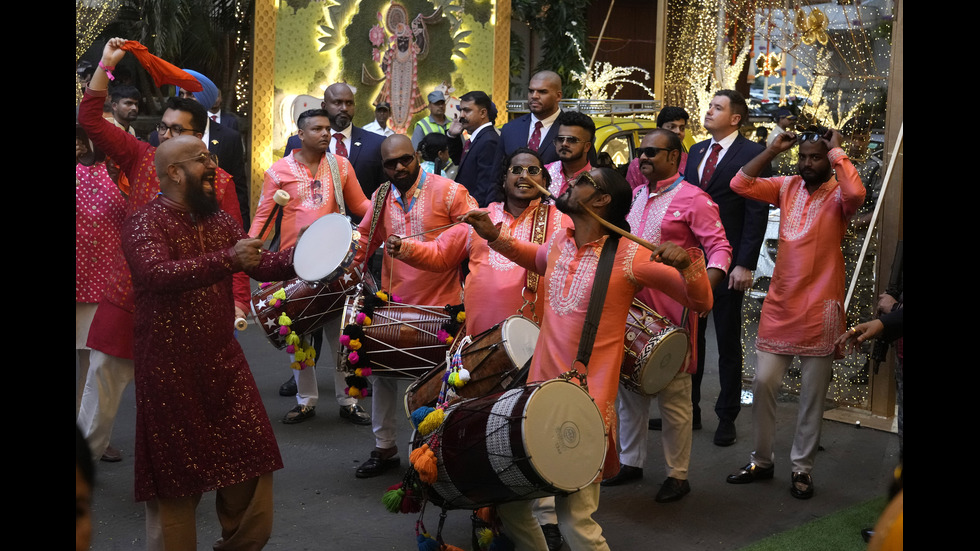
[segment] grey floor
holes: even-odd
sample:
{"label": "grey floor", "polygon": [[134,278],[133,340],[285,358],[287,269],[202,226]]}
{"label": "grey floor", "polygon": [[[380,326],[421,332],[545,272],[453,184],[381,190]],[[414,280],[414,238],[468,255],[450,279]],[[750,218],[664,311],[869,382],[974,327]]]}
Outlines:
{"label": "grey floor", "polygon": [[[715,421],[710,411],[718,390],[715,353],[709,344],[708,367],[704,380],[705,429],[695,432],[690,474],[691,494],[678,503],[658,505],[653,498],[665,476],[658,432],[651,435],[644,479],[634,484],[603,489],[597,518],[612,549],[730,550],[884,494],[899,453],[896,435],[825,420],[820,451],[814,472],[816,496],[807,502],[789,496],[789,449],[795,424],[796,407],[791,397],[780,402],[775,480],[742,486],[728,485],[724,477],[747,462],[751,448],[751,407],[745,407],[737,421],[739,440],[733,447],[721,448],[712,444]],[[321,404],[315,418],[299,425],[282,425],[278,420],[296,401],[278,396],[278,387],[290,373],[281,354],[253,326],[239,336],[276,432],[285,467],[275,475],[275,527],[267,549],[297,550],[417,550],[414,529],[418,515],[389,514],[379,502],[385,488],[401,480],[402,471],[392,471],[375,479],[355,479],[354,472],[373,447],[372,429],[353,425],[340,419],[333,399],[332,377],[323,372],[320,377]],[[94,504],[93,550],[145,549],[144,508],[133,501],[134,395],[132,386],[126,391],[111,442],[123,451],[124,461],[115,464],[99,463]],[[205,495],[198,510],[199,549],[208,549],[219,533],[213,510],[213,495]],[[446,542],[469,550],[469,512],[450,511],[442,534]],[[438,510],[430,507],[423,520],[432,532],[439,522]],[[411,434],[406,420],[400,424],[400,442],[407,442]],[[363,403],[370,412],[370,398]],[[714,339],[709,327],[709,343]]]}

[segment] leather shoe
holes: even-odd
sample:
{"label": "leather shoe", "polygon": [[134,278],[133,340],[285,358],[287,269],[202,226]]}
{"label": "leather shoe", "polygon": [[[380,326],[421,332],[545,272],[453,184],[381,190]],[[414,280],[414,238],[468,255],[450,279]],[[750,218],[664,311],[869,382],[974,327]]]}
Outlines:
{"label": "leather shoe", "polygon": [[381,475],[389,469],[397,467],[400,463],[400,459],[396,456],[386,458],[382,458],[381,452],[377,451],[372,451],[369,459],[358,467],[355,474],[357,478],[369,478]]}
{"label": "leather shoe", "polygon": [[736,443],[736,428],[733,421],[725,420],[719,420],[719,424],[715,434],[713,442],[717,446],[725,447],[730,446]]}
{"label": "leather shoe", "polygon": [[279,396],[290,397],[295,396],[298,392],[296,383],[294,377],[290,375],[290,378],[282,384],[279,388]]}
{"label": "leather shoe", "polygon": [[648,429],[655,431],[661,431],[663,423],[662,424],[662,419],[658,418],[649,419],[648,424]]}
{"label": "leather shoe", "polygon": [[608,487],[621,485],[632,481],[642,479],[644,469],[623,464],[622,464],[619,472],[615,475],[601,482],[601,486]]}
{"label": "leather shoe", "polygon": [[117,449],[108,444],[103,454],[100,458],[100,461],[110,463],[123,461],[122,460],[121,450]]}
{"label": "leather shoe", "polygon": [[353,404],[348,406],[340,406],[339,414],[342,419],[345,419],[357,425],[371,425],[371,418],[358,404]]}
{"label": "leather shoe", "polygon": [[808,499],[812,497],[814,492],[812,476],[808,473],[802,472],[794,472],[792,475],[792,484],[790,490],[791,495],[795,498],[800,499]]}
{"label": "leather shoe", "polygon": [[669,476],[665,481],[655,497],[655,501],[659,503],[666,503],[678,501],[690,492],[690,486],[688,480],[680,480]]}
{"label": "leather shoe", "polygon": [[562,547],[564,540],[559,528],[557,524],[545,524],[540,526],[544,534],[545,540],[549,551],[558,551]]}
{"label": "leather shoe", "polygon": [[315,406],[309,406],[297,405],[286,414],[282,420],[283,424],[296,424],[312,418],[315,416]]}
{"label": "leather shoe", "polygon": [[772,479],[774,475],[774,466],[766,467],[761,467],[753,463],[749,463],[737,472],[730,474],[727,478],[727,482],[733,484],[747,484],[759,480],[763,480]]}

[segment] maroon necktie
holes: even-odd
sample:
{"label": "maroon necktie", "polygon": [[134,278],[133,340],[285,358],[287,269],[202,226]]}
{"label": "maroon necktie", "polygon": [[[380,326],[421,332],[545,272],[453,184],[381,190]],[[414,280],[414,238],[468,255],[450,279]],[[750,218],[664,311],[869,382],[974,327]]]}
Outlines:
{"label": "maroon necktie", "polygon": [[335,154],[342,157],[347,158],[348,156],[348,152],[346,147],[343,142],[344,136],[343,134],[338,132],[333,135],[336,140]]}
{"label": "maroon necktie", "polygon": [[218,122],[217,119],[217,114],[211,114],[210,117],[213,122]]}
{"label": "maroon necktie", "polygon": [[712,150],[707,159],[705,164],[700,182],[700,187],[705,189],[717,165],[719,154],[723,147],[718,143],[712,144]]}
{"label": "maroon necktie", "polygon": [[528,148],[532,150],[537,151],[540,145],[541,137],[541,130],[543,126],[542,121],[537,121],[533,132],[528,142]]}
{"label": "maroon necktie", "polygon": [[471,146],[471,141],[472,140],[468,139],[464,142],[463,155],[467,153]]}

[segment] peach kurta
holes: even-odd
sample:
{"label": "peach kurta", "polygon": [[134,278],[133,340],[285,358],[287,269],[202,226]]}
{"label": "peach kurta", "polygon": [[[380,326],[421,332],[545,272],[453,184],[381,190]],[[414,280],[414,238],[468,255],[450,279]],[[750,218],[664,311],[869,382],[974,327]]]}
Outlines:
{"label": "peach kurta", "polygon": [[[690,251],[695,261],[683,274],[674,268],[649,260],[650,252],[627,239],[620,239],[587,372],[588,389],[604,418],[610,439],[604,469],[604,478],[619,471],[615,441],[616,413],[615,401],[619,384],[619,375],[624,349],[623,343],[627,314],[635,294],[643,287],[652,287],[662,291],[675,300],[696,311],[711,309],[712,295],[700,250]],[[556,233],[549,242],[540,246],[515,240],[505,230],[490,246],[528,269],[533,269],[544,276],[539,291],[543,296],[544,315],[540,334],[528,377],[529,382],[550,380],[571,369],[576,358],[601,250],[607,236],[579,247],[575,244],[573,228]]]}
{"label": "peach kurta", "polygon": [[836,148],[827,153],[836,173],[811,195],[800,176],[765,178],[750,178],[741,171],[732,179],[731,189],[744,197],[769,202],[781,209],[778,256],[768,294],[762,309],[757,342],[758,350],[776,354],[810,356],[827,356],[834,352],[834,339],[844,331],[844,313],[843,304],[845,284],[844,261],[840,245],[849,219],[864,202],[865,190],[856,171],[842,149]]}

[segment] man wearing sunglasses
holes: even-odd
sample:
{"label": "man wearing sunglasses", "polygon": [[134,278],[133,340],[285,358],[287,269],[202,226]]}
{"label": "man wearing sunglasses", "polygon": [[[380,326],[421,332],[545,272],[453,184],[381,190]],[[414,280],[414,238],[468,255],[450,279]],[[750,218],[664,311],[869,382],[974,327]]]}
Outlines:
{"label": "man wearing sunglasses", "polygon": [[[338,197],[342,196],[345,212],[361,218],[370,205],[359,184],[353,167],[347,159],[330,153],[331,127],[327,111],[322,109],[304,111],[297,120],[298,136],[302,146],[274,163],[265,173],[262,193],[248,235],[265,240],[268,235],[259,235],[274,206],[273,196],[279,190],[285,190],[292,198],[283,209],[277,224],[270,227],[269,232],[279,230],[270,249],[279,250],[294,246],[301,230],[326,214],[340,212]],[[296,390],[297,405],[284,415],[282,422],[288,424],[297,424],[313,417],[318,400],[318,389],[315,367],[290,371]],[[344,375],[333,368],[335,393],[340,411],[340,417],[359,425],[369,425],[370,419],[354,398],[346,395]],[[339,319],[310,336],[318,360],[324,356],[320,354],[324,333],[330,335],[331,341],[339,331]],[[329,363],[335,355],[330,354],[326,356]]]}
{"label": "man wearing sunglasses", "polygon": [[[485,211],[469,212],[465,218],[493,249],[522,266],[543,275],[539,292],[545,296],[541,330],[528,375],[528,383],[553,379],[574,368],[587,376],[588,390],[603,416],[609,438],[603,473],[608,476],[617,472],[615,404],[621,363],[624,354],[623,337],[628,312],[635,294],[642,287],[655,287],[694,311],[709,310],[713,301],[701,251],[689,252],[669,242],[662,244],[653,253],[614,233],[588,214],[590,210],[611,224],[625,231],[630,227],[626,219],[630,209],[631,189],[625,179],[610,168],[597,168],[581,175],[556,202],[557,207],[571,218],[575,228],[559,232],[549,243],[538,245],[518,240],[493,224]],[[597,482],[577,492],[556,496],[556,510],[562,535],[572,550],[608,550],[601,528],[592,516],[598,507],[600,488]],[[583,366],[577,357],[593,289],[602,249],[611,238],[615,254],[588,364]],[[544,537],[531,512],[530,502],[518,501],[499,506],[506,532],[515,540],[518,549],[545,549]]]}
{"label": "man wearing sunglasses", "polygon": [[[133,378],[133,345],[132,336],[134,300],[129,266],[120,253],[113,269],[108,289],[92,320],[87,345],[91,350],[90,365],[78,418],[78,422],[91,448],[95,459],[100,459],[106,449],[123,392]],[[127,40],[113,37],[105,46],[100,65],[95,71],[79,107],[78,120],[93,143],[116,161],[129,181],[127,215],[153,200],[160,190],[154,158],[157,148],[141,141],[102,118],[102,109],[107,93],[109,78],[107,74],[126,55],[121,47]],[[200,140],[207,120],[206,108],[197,101],[171,97],[157,130],[161,144],[176,136],[192,136]],[[227,172],[217,167],[213,185],[216,198],[221,209],[242,223],[234,182]],[[235,277],[235,307],[243,313],[248,307],[250,296],[248,276],[239,272]]]}
{"label": "man wearing sunglasses", "polygon": [[[392,235],[406,236],[405,241],[433,241],[440,235],[443,227],[453,224],[461,216],[478,206],[465,187],[449,179],[422,171],[410,139],[406,135],[396,134],[385,139],[381,148],[382,164],[391,184],[390,189],[383,185],[372,198],[372,204],[359,225],[360,241],[352,266],[357,266],[369,258]],[[384,255],[380,288],[408,304],[444,306],[463,302],[458,264],[440,272],[430,272],[414,268]],[[396,378],[372,376],[370,380],[373,388],[372,419],[376,445],[369,458],[355,472],[357,478],[366,478],[377,476],[399,465],[396,428],[398,396]],[[381,209],[372,235],[372,223],[376,207]]]}
{"label": "man wearing sunglasses", "polygon": [[262,281],[293,278],[292,248],[273,254],[261,250],[262,241],[246,236],[237,220],[218,209],[214,188],[217,166],[200,138],[180,136],[163,143],[154,155],[161,195],[135,212],[123,225],[122,248],[131,269],[135,304],[133,329],[137,419],[136,428],[135,499],[146,502],[147,547],[151,549],[196,549],[196,508],[204,492],[216,491],[222,539],[215,547],[238,549],[262,546],[271,534],[273,515],[272,472],[283,466],[275,436],[243,352],[234,334],[233,273],[245,273]]}
{"label": "man wearing sunglasses", "polygon": [[[678,172],[682,144],[677,134],[665,129],[656,129],[645,136],[637,150],[640,171],[647,183],[635,189],[632,208],[627,219],[634,233],[652,243],[672,242],[686,249],[699,248],[705,252],[708,277],[712,288],[723,280],[731,260],[731,248],[724,233],[717,206],[704,191],[686,182]],[[688,470],[692,445],[691,374],[696,371],[698,312],[689,311],[681,304],[655,289],[646,288],[636,297],[656,312],[689,331],[689,350],[683,364],[672,380],[657,396],[663,427],[662,441],[667,467],[667,477],[655,498],[657,502],[665,503],[679,500],[689,493]],[[605,487],[619,485],[641,478],[647,454],[648,416],[652,398],[627,390],[619,393],[618,409],[620,421],[621,469],[617,475],[602,482]]]}
{"label": "man wearing sunglasses", "polygon": [[595,125],[591,118],[579,112],[573,111],[563,111],[557,120],[558,131],[553,141],[559,160],[545,165],[551,177],[550,191],[554,197],[560,197],[568,188],[570,183],[576,180],[578,176],[591,170],[592,166],[588,154],[592,149],[595,132]]}

